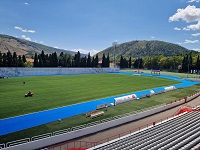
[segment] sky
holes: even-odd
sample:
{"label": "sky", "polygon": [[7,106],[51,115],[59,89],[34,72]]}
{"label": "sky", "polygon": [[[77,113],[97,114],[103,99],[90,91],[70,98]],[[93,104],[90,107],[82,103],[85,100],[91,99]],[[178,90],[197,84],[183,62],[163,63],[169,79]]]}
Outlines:
{"label": "sky", "polygon": [[79,51],[86,54],[89,53],[92,55],[109,47],[115,42],[119,44],[136,40],[158,40],[178,44],[188,49],[200,51],[200,0],[0,0],[0,34],[8,35],[20,38],[34,42],[57,48],[75,51]]}

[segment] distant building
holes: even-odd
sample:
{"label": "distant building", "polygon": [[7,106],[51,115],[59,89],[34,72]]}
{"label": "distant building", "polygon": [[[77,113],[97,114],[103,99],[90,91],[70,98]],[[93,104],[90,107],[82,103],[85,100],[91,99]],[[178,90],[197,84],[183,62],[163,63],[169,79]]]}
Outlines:
{"label": "distant building", "polygon": [[34,61],[34,59],[30,58],[26,58],[26,61],[29,62],[33,63]]}

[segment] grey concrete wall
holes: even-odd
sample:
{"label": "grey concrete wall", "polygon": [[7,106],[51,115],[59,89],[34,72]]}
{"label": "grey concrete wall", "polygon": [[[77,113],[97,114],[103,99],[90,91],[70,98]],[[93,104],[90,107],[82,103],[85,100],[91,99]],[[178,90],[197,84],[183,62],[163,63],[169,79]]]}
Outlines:
{"label": "grey concrete wall", "polygon": [[121,70],[118,68],[24,68],[6,67],[0,67],[0,76],[6,77],[10,77],[27,76],[37,76],[54,75],[62,75],[79,74],[90,74],[105,73],[118,72]]}

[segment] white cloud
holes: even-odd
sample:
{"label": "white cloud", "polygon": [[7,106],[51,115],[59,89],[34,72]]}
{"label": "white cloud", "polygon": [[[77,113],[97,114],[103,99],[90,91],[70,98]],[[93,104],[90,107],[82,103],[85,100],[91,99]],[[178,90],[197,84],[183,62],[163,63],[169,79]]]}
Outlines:
{"label": "white cloud", "polygon": [[191,50],[200,51],[200,48],[194,48]]}
{"label": "white cloud", "polygon": [[153,39],[156,37],[152,36],[150,37]]}
{"label": "white cloud", "polygon": [[58,47],[56,45],[54,48],[58,49]]}
{"label": "white cloud", "polygon": [[198,2],[196,3],[200,2],[200,0],[190,0],[187,2]]}
{"label": "white cloud", "polygon": [[188,40],[186,39],[184,43],[191,43],[189,44],[199,43],[199,40]]}
{"label": "white cloud", "polygon": [[91,50],[77,49],[71,49],[71,51],[78,52],[79,50],[80,53],[87,54],[90,52],[91,57],[92,56],[98,53],[99,52],[101,51],[97,50]]}
{"label": "white cloud", "polygon": [[28,5],[30,4],[26,2],[23,4]]}
{"label": "white cloud", "polygon": [[24,32],[35,33],[35,31],[34,30],[33,30],[24,29],[20,31]]}
{"label": "white cloud", "polygon": [[183,30],[186,31],[190,31],[190,29],[186,27],[184,27]]}
{"label": "white cloud", "polygon": [[35,33],[37,31],[32,30],[24,29],[20,27],[16,26],[14,28],[23,32]]}
{"label": "white cloud", "polygon": [[181,29],[182,28],[175,27],[174,30],[180,31]]}
{"label": "white cloud", "polygon": [[44,41],[40,41],[34,40],[35,43],[44,44]]}
{"label": "white cloud", "polygon": [[31,40],[30,38],[25,36],[26,35],[22,35],[22,38],[28,41],[32,41]]}
{"label": "white cloud", "polygon": [[184,43],[176,42],[176,44],[181,45]]}
{"label": "white cloud", "polygon": [[18,30],[22,30],[22,28],[17,26],[13,27]]}
{"label": "white cloud", "polygon": [[200,30],[200,22],[199,20],[197,24],[189,25],[188,24],[187,29],[192,30]]}
{"label": "white cloud", "polygon": [[184,21],[188,22],[186,23],[192,22],[196,22],[200,20],[200,8],[196,8],[196,6],[192,6],[188,5],[185,9],[178,9],[176,13],[173,16],[169,17],[169,20],[170,22],[183,20]]}
{"label": "white cloud", "polygon": [[200,33],[194,33],[196,34],[191,34],[191,36],[198,37],[196,36],[200,36]]}

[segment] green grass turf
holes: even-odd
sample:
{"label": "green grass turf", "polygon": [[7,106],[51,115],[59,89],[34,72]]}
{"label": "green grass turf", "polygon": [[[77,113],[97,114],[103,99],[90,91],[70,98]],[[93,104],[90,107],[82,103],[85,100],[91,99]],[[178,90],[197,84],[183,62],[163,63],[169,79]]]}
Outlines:
{"label": "green grass turf", "polygon": [[[153,96],[149,98],[145,98],[137,100],[135,100],[120,104],[113,107],[109,107],[107,111],[104,110],[106,109],[101,109],[105,112],[104,116],[99,117],[94,119],[87,118],[83,115],[79,115],[65,119],[61,121],[57,121],[43,125],[21,131],[6,135],[2,136],[0,136],[0,143],[5,143],[9,141],[12,141],[25,138],[30,138],[34,136],[46,133],[48,133],[56,131],[63,129],[65,129],[76,126],[81,125],[95,121],[123,114],[140,110],[146,108],[165,103],[167,103],[173,100],[177,100],[184,97],[189,95],[200,89],[200,85],[196,85],[194,86],[189,87],[182,89],[176,90]],[[156,121],[156,117],[155,120],[151,120],[153,121],[151,122]]]}
{"label": "green grass turf", "polygon": [[[0,81],[0,108],[1,112],[0,115],[0,119],[30,113],[63,106],[74,104],[106,97],[122,94],[128,93],[141,90],[173,84],[179,82],[166,79],[155,78],[151,77],[141,77],[128,75],[110,74],[99,74],[97,75],[85,75],[63,76],[45,76],[29,77],[25,77],[2,79]],[[29,91],[34,92],[33,97],[24,97],[24,94]],[[25,82],[25,84],[22,83]]]}
{"label": "green grass turf", "polygon": [[[200,75],[196,74],[181,73],[172,72],[162,71],[159,73],[162,75],[164,75],[177,76],[181,78],[200,78]],[[129,72],[138,71],[138,69],[124,69],[120,71],[124,72]],[[150,73],[151,73],[151,70],[149,70],[139,69],[139,72]]]}

